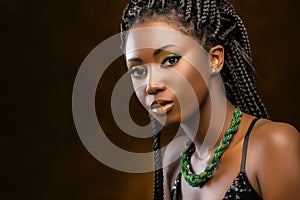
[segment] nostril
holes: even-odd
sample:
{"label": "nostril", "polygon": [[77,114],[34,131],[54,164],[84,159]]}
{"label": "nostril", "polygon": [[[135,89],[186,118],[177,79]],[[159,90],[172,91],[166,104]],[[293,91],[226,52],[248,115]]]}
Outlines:
{"label": "nostril", "polygon": [[165,86],[163,84],[159,83],[149,83],[146,88],[146,92],[149,94],[156,94],[165,90]]}

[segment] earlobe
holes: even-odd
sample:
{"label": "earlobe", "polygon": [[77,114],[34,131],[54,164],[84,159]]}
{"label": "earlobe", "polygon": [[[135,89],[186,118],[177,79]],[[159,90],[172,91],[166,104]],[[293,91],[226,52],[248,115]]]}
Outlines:
{"label": "earlobe", "polygon": [[224,50],[223,46],[219,45],[216,45],[210,49],[208,53],[209,53],[210,61],[212,70],[214,73],[219,72],[222,70],[224,62]]}

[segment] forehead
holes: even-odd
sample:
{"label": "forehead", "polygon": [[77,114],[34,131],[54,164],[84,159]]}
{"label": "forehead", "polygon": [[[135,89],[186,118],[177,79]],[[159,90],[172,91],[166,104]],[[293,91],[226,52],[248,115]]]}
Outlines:
{"label": "forehead", "polygon": [[153,21],[155,22],[149,22],[137,24],[135,27],[129,30],[126,44],[125,48],[126,54],[137,51],[140,49],[158,49],[163,46],[172,45],[183,48],[199,48],[200,44],[195,40],[188,36],[182,32],[177,30],[167,23],[159,22]]}

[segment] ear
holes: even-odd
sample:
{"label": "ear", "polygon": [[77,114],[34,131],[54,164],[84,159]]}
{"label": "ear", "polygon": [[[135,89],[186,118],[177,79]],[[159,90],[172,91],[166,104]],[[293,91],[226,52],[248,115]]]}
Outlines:
{"label": "ear", "polygon": [[219,45],[216,45],[210,49],[208,53],[209,53],[210,61],[212,69],[215,72],[220,72],[222,70],[224,63],[224,50],[223,46]]}

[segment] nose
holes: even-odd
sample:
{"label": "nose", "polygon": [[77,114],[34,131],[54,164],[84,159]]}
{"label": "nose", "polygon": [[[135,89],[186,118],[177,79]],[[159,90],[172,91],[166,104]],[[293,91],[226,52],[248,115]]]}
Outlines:
{"label": "nose", "polygon": [[161,83],[149,82],[148,83],[146,89],[147,94],[156,94],[165,90],[166,89],[165,85]]}
{"label": "nose", "polygon": [[162,76],[160,70],[160,65],[158,65],[154,63],[152,63],[149,67],[146,89],[146,93],[149,94],[156,94],[165,90],[166,88],[166,87],[161,81],[163,77]]}

